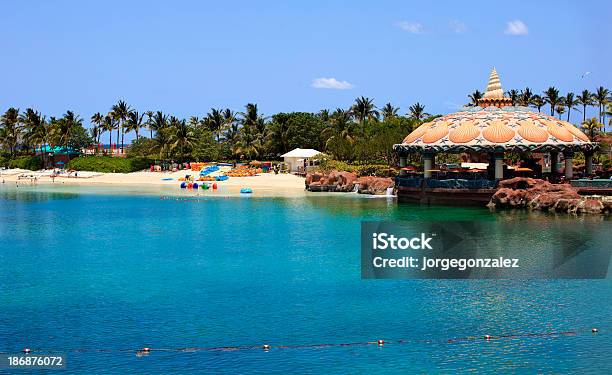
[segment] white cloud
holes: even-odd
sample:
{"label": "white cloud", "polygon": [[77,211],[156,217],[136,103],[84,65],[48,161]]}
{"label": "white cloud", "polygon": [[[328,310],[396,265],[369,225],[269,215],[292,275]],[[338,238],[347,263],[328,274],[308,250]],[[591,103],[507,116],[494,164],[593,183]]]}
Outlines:
{"label": "white cloud", "polygon": [[419,34],[423,32],[423,28],[422,24],[418,22],[408,21],[400,21],[395,24],[395,25],[401,29],[407,32],[415,34]]}
{"label": "white cloud", "polygon": [[315,88],[324,89],[338,89],[342,90],[354,88],[354,85],[346,81],[339,81],[335,78],[315,78],[311,84],[311,87]]}
{"label": "white cloud", "polygon": [[520,20],[514,20],[508,22],[506,27],[505,34],[512,35],[527,35],[528,33],[528,29],[527,25]]}
{"label": "white cloud", "polygon": [[451,20],[449,23],[449,25],[453,32],[458,33],[462,33],[466,31],[467,31],[467,29],[466,25],[462,22],[458,20]]}

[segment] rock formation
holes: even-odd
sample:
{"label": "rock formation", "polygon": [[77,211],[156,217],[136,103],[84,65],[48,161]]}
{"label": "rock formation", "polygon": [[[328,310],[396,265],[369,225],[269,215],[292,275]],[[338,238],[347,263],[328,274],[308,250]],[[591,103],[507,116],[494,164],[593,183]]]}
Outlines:
{"label": "rock formation", "polygon": [[395,183],[393,179],[389,178],[376,177],[372,176],[365,176],[357,179],[358,186],[358,192],[362,194],[381,195],[387,195],[387,188],[394,187]]}
{"label": "rock formation", "polygon": [[576,190],[569,185],[565,184],[552,184],[546,181],[529,178],[518,177],[512,179],[501,181],[498,189],[491,199],[489,207],[503,208],[507,207],[514,208],[527,208],[535,210],[563,212],[570,213],[612,213],[612,200],[608,197],[583,197],[578,194]]}
{"label": "rock formation", "polygon": [[309,191],[318,192],[322,191],[337,192],[351,192],[355,191],[355,187],[358,186],[357,192],[361,194],[384,195],[387,193],[387,188],[394,186],[394,180],[390,178],[385,178],[369,176],[358,178],[356,174],[351,172],[343,172],[333,171],[328,174],[324,174],[316,172],[307,174],[305,182],[306,187]]}

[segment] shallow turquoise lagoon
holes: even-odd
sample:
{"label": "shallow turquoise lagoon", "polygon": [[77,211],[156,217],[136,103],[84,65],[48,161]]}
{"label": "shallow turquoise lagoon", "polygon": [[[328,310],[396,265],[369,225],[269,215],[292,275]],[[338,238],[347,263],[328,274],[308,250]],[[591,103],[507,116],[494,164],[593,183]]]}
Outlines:
{"label": "shallow turquoise lagoon", "polygon": [[[454,373],[461,370],[536,373],[611,373],[612,284],[609,280],[555,281],[360,280],[359,224],[363,220],[532,220],[533,232],[525,235],[525,241],[538,241],[547,222],[554,220],[600,220],[603,228],[610,223],[604,219],[574,218],[518,213],[494,213],[478,208],[423,207],[397,204],[394,200],[348,196],[315,195],[297,199],[163,197],[163,193],[149,191],[127,195],[108,189],[61,187],[57,188],[1,186],[0,191],[0,352],[15,352],[24,347],[68,353],[68,374],[97,373],[137,374],[204,373],[407,373]],[[263,344],[296,346],[288,349],[219,351],[154,351],[147,356],[137,357],[134,350],[143,347],[176,349],[188,347],[259,346]],[[388,344],[317,347],[312,344],[360,343],[384,338]],[[517,335],[487,342],[479,338],[485,335]],[[572,331],[572,335],[525,335]],[[601,333],[591,334],[590,327],[598,327]]]}

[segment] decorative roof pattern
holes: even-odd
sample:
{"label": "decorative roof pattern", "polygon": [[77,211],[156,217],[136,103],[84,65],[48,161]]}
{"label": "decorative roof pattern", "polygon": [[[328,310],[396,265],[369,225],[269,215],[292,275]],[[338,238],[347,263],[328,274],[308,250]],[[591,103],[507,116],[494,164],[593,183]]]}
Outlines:
{"label": "decorative roof pattern", "polygon": [[498,74],[494,66],[490,74],[489,81],[483,98],[503,98],[504,94]]}
{"label": "decorative roof pattern", "polygon": [[589,150],[594,149],[597,145],[591,142],[587,136],[573,125],[568,122],[560,120],[554,117],[532,111],[526,107],[508,106],[500,108],[492,106],[487,108],[477,107],[466,107],[461,111],[437,118],[430,122],[422,124],[405,138],[402,144],[395,145],[394,149],[401,151],[439,152],[496,151],[514,150],[519,151]]}

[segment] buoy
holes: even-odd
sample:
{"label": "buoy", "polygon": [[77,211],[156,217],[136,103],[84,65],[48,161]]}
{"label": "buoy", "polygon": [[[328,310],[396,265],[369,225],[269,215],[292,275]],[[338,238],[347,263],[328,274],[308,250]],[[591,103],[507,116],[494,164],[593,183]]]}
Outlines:
{"label": "buoy", "polygon": [[598,333],[598,329],[596,328],[592,328],[592,333]]}
{"label": "buoy", "polygon": [[26,353],[26,354],[31,352],[31,349],[27,348],[25,348],[21,351],[24,353]]}
{"label": "buoy", "polygon": [[379,346],[383,346],[385,343],[385,341],[381,339],[380,338],[377,342]]}
{"label": "buoy", "polygon": [[142,347],[142,352],[150,352],[150,348],[148,347],[144,347],[143,349]]}
{"label": "buoy", "polygon": [[266,344],[265,343],[262,347],[263,349],[267,351],[268,350],[270,349],[270,345]]}
{"label": "buoy", "polygon": [[491,336],[489,335],[485,335],[484,338],[486,340],[491,340]]}
{"label": "buoy", "polygon": [[217,184],[215,183],[213,183],[212,187],[215,191],[217,188]]}
{"label": "buoy", "polygon": [[192,189],[193,188],[193,184],[190,182],[187,186],[188,189]]}

